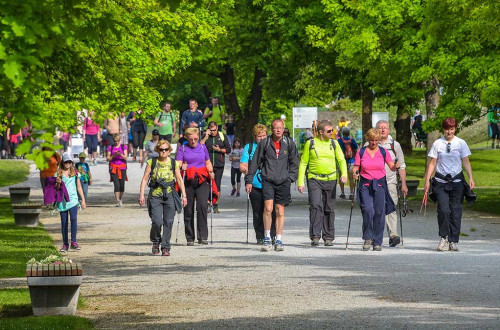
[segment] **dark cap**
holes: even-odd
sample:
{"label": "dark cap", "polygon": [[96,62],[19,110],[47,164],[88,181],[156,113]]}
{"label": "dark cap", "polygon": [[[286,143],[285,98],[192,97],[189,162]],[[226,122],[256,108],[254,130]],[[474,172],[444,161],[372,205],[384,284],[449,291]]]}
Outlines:
{"label": "dark cap", "polygon": [[152,135],[159,135],[159,131],[156,129],[155,128],[152,132]]}

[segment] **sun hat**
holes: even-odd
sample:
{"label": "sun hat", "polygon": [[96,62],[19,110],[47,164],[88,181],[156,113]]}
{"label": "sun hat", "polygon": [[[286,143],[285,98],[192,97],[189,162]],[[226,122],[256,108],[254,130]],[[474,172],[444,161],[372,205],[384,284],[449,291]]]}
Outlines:
{"label": "sun hat", "polygon": [[62,162],[70,161],[74,161],[73,160],[70,154],[68,153],[63,153],[62,158]]}
{"label": "sun hat", "polygon": [[85,158],[88,156],[84,153],[86,152],[81,152],[80,154],[79,152],[78,158]]}

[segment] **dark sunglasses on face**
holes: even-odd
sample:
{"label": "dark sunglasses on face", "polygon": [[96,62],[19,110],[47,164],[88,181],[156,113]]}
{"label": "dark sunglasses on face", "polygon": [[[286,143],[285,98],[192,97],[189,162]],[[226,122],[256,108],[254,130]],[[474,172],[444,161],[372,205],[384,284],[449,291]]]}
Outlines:
{"label": "dark sunglasses on face", "polygon": [[166,152],[170,150],[168,148],[164,149],[166,148],[159,148],[159,150],[158,148],[159,152]]}
{"label": "dark sunglasses on face", "polygon": [[449,153],[450,153],[451,149],[451,143],[448,143],[447,145],[446,152]]}
{"label": "dark sunglasses on face", "polygon": [[324,132],[328,133],[332,133],[333,131],[333,129],[331,129]]}
{"label": "dark sunglasses on face", "polygon": [[218,130],[216,129],[210,129],[211,132],[216,132]]}
{"label": "dark sunglasses on face", "polygon": [[64,160],[64,164],[69,164],[74,162],[70,160],[69,160],[65,161]]}

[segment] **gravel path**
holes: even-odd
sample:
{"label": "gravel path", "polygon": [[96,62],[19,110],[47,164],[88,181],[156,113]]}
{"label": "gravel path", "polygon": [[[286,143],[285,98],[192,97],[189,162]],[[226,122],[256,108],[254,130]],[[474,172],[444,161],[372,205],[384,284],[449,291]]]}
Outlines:
{"label": "gravel path", "polygon": [[[350,206],[348,201],[338,200],[336,216],[337,238],[333,247],[311,247],[308,237],[308,216],[307,195],[301,195],[293,188],[293,203],[285,210],[284,253],[260,252],[250,228],[250,244],[246,245],[246,197],[230,197],[229,168],[224,172],[221,213],[213,216],[213,245],[188,247],[183,232],[182,219],[177,243],[173,245],[171,257],[152,256],[149,240],[150,221],[146,209],[138,206],[137,202],[141,172],[138,163],[130,163],[123,208],[114,207],[112,188],[106,166],[102,160],[99,165],[91,167],[95,180],[89,191],[89,207],[79,213],[78,240],[83,249],[79,252],[69,252],[68,256],[83,263],[85,276],[81,291],[86,303],[77,314],[93,319],[98,328],[235,328],[253,328],[257,327],[289,329],[314,328],[462,328],[500,328],[500,251],[500,219],[486,214],[465,211],[461,230],[468,234],[459,244],[460,252],[435,252],[438,242],[435,206],[429,205],[426,217],[418,213],[419,205],[410,205],[416,212],[404,219],[405,245],[394,248],[383,247],[382,252],[361,252],[361,217],[359,207],[354,208],[349,249],[344,250]],[[42,221],[58,246],[61,242],[59,216],[44,212]],[[38,173],[33,167],[28,184],[38,187]],[[178,218],[171,241],[175,242]],[[7,189],[1,188],[0,195],[8,194]],[[36,191],[31,194],[41,198],[41,192]]]}

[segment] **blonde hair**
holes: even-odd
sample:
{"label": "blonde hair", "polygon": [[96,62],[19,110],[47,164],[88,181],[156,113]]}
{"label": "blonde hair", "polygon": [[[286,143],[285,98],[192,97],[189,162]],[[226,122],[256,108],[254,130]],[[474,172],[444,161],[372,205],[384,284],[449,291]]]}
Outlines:
{"label": "blonde hair", "polygon": [[195,127],[189,127],[185,129],[184,135],[189,136],[196,134],[199,135],[199,129]]}
{"label": "blonde hair", "polygon": [[[62,160],[59,164],[58,168],[56,174],[57,172],[57,177],[61,177],[60,178],[63,176],[62,173],[64,169],[64,163]],[[74,164],[72,161],[71,166],[69,169],[69,177],[74,177],[76,174],[76,170],[74,166]]]}
{"label": "blonde hair", "polygon": [[365,140],[367,140],[368,141],[373,139],[380,140],[380,134],[377,128],[370,128],[365,134]]}
{"label": "blonde hair", "polygon": [[121,135],[118,133],[114,133],[113,136],[113,141],[117,140],[115,139],[117,138],[121,139]]}
{"label": "blonde hair", "polygon": [[159,140],[154,149],[154,151],[158,153],[161,146],[165,144],[168,145],[168,150],[171,152],[173,150],[170,143],[166,140]]}
{"label": "blonde hair", "polygon": [[253,127],[252,132],[254,139],[262,132],[265,131],[267,136],[267,127],[265,125],[261,124],[257,124]]}

